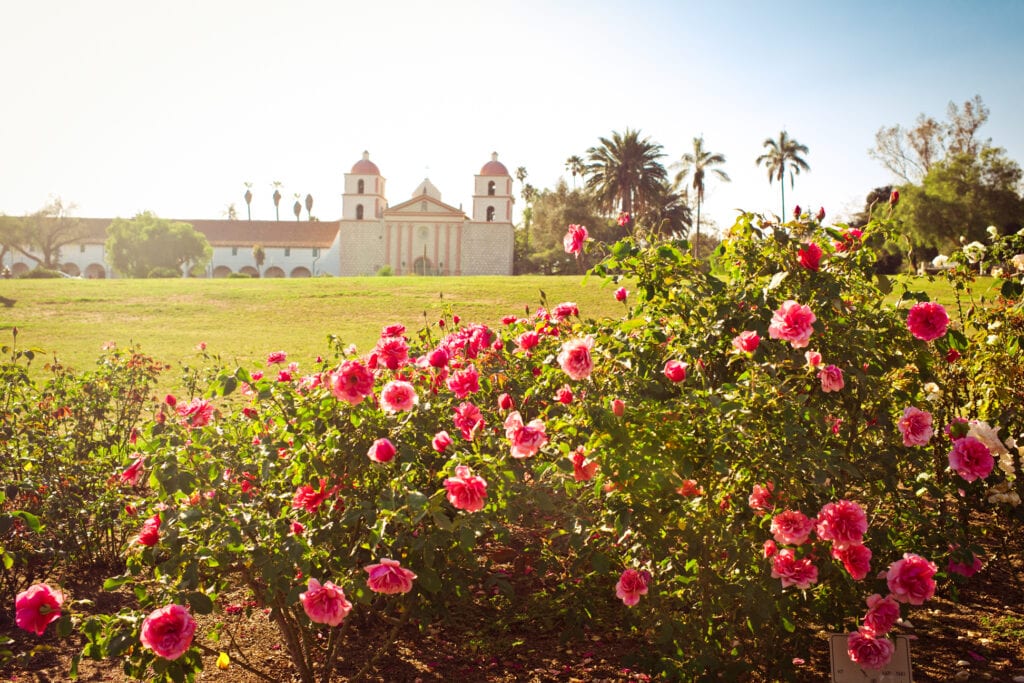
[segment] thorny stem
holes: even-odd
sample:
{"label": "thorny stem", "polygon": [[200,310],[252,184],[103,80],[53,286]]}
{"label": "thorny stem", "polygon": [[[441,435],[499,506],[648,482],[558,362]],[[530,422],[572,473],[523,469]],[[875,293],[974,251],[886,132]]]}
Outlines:
{"label": "thorny stem", "polygon": [[350,679],[350,683],[355,683],[364,677],[384,654],[397,640],[398,632],[408,621],[412,611],[406,610],[402,618],[397,622],[389,633],[385,641],[373,656],[354,677]]}

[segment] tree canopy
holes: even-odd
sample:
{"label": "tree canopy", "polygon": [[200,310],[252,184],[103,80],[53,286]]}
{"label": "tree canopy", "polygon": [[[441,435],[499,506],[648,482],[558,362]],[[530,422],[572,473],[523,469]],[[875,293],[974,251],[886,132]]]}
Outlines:
{"label": "tree canopy", "polygon": [[611,215],[617,211],[630,214],[642,214],[659,194],[663,193],[667,175],[664,167],[658,160],[665,156],[661,145],[645,137],[641,138],[639,131],[628,129],[622,134],[614,130],[610,138],[599,138],[600,144],[588,149],[585,173],[587,177],[586,188],[597,200],[599,209],[607,215]]}
{"label": "tree canopy", "polygon": [[516,272],[576,273],[577,267],[574,257],[564,251],[563,239],[568,225],[577,224],[586,226],[593,241],[611,243],[617,241],[624,233],[614,222],[602,216],[591,196],[580,190],[570,189],[565,181],[561,179],[554,189],[547,189],[537,192],[531,204],[529,244],[529,253],[519,264]]}
{"label": "tree canopy", "polygon": [[74,204],[66,203],[59,197],[54,197],[39,211],[23,217],[3,216],[0,220],[0,256],[6,255],[8,251],[15,250],[44,268],[58,269],[60,265],[60,251],[62,247],[80,240],[84,235],[85,229],[80,220],[70,215],[75,208]]}
{"label": "tree canopy", "polygon": [[779,134],[778,139],[767,138],[762,145],[769,150],[756,159],[756,165],[766,167],[770,184],[775,180],[779,180],[781,190],[782,212],[781,216],[785,219],[784,181],[788,170],[791,187],[795,184],[795,175],[799,175],[800,171],[809,171],[809,165],[801,155],[809,152],[809,148],[788,135],[787,131],[783,130]]}
{"label": "tree canopy", "polygon": [[180,272],[183,266],[187,272],[196,266],[203,267],[212,259],[212,249],[203,234],[196,231],[190,224],[162,219],[149,212],[144,212],[131,219],[116,219],[108,226],[105,246],[108,261],[122,275],[141,278],[149,276],[154,271],[172,269]]}

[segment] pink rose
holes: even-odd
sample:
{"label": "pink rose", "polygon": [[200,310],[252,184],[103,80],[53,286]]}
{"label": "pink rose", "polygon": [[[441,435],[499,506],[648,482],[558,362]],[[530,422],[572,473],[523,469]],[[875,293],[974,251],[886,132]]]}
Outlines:
{"label": "pink rose", "polygon": [[627,300],[628,295],[628,291],[625,287],[621,287],[616,289],[614,294],[617,301],[623,302]]}
{"label": "pink rose", "polygon": [[144,469],[144,458],[140,456],[134,460],[132,464],[119,475],[121,483],[128,486],[136,486],[141,482]]}
{"label": "pink rose", "polygon": [[281,351],[269,353],[266,360],[267,366],[285,363],[287,356],[286,352]]}
{"label": "pink rose", "polygon": [[432,438],[432,448],[439,453],[443,453],[453,442],[447,431],[441,430]]}
{"label": "pink rose", "polygon": [[754,351],[758,348],[760,341],[759,335],[754,331],[747,330],[742,332],[732,340],[732,346],[737,350],[743,352],[750,353]]}
{"label": "pink rose", "polygon": [[447,366],[450,360],[451,356],[447,348],[439,347],[430,352],[428,355],[428,363],[431,367],[440,368]]}
{"label": "pink rose", "polygon": [[592,480],[599,466],[597,462],[585,458],[585,452],[581,446],[572,455],[573,471],[575,481],[579,482]]}
{"label": "pink rose", "polygon": [[363,568],[368,574],[367,584],[370,589],[375,592],[387,594],[406,593],[412,589],[412,581],[416,578],[416,574],[405,568],[401,567],[400,562],[385,558],[382,558],[378,564],[369,565]]}
{"label": "pink rose", "polygon": [[819,246],[813,242],[808,242],[800,247],[798,251],[798,259],[802,267],[808,270],[814,271],[818,271],[820,267],[820,261],[823,252]]}
{"label": "pink rose", "polygon": [[912,306],[908,313],[907,326],[913,336],[924,341],[930,341],[941,337],[946,334],[949,321],[948,314],[941,304],[934,302],[919,302]]}
{"label": "pink rose", "polygon": [[777,543],[785,545],[800,545],[806,542],[815,526],[815,520],[806,516],[798,511],[786,510],[772,517],[770,529]]}
{"label": "pink rose", "polygon": [[684,381],[687,376],[688,363],[673,359],[666,362],[662,372],[670,381],[677,383]]}
{"label": "pink rose", "polygon": [[408,382],[399,380],[393,380],[385,385],[382,389],[380,399],[382,408],[387,412],[393,413],[412,410],[414,406],[418,404],[418,397],[412,384]]}
{"label": "pink rose", "polygon": [[525,352],[537,346],[540,341],[540,336],[538,332],[534,331],[529,331],[521,334],[516,338],[516,342],[519,349]]}
{"label": "pink rose", "polygon": [[818,516],[817,525],[817,533],[820,539],[833,542],[836,548],[842,549],[849,545],[860,545],[868,526],[865,512],[856,502],[845,500],[824,505]]}
{"label": "pink rose", "polygon": [[515,458],[525,458],[534,456],[548,440],[545,430],[545,424],[538,418],[525,425],[518,411],[514,411],[509,414],[504,423],[506,434],[511,443],[511,455]]}
{"label": "pink rose", "polygon": [[968,551],[966,555],[970,560],[969,562],[963,561],[954,557],[950,557],[947,564],[947,572],[951,574],[957,574],[967,578],[971,577],[983,568],[983,562],[981,558]]}
{"label": "pink rose", "polygon": [[395,447],[389,439],[385,438],[381,438],[376,440],[371,446],[367,454],[370,460],[380,463],[386,463],[393,459],[397,452]]}
{"label": "pink rose", "polygon": [[816,320],[816,317],[809,307],[787,299],[778,310],[774,312],[772,320],[769,326],[769,336],[773,339],[779,339],[790,342],[793,348],[801,348],[806,346],[813,332],[813,324]]}
{"label": "pink rose", "polygon": [[402,324],[397,323],[383,326],[380,338],[395,337],[400,337],[404,335],[406,331],[406,327]]}
{"label": "pink rose", "polygon": [[574,399],[574,395],[569,385],[564,385],[556,391],[555,397],[558,402],[567,405],[572,403]]}
{"label": "pink rose", "polygon": [[450,375],[446,382],[448,389],[452,391],[458,399],[462,399],[480,390],[479,379],[479,374],[472,364],[462,370],[454,372]]}
{"label": "pink rose", "polygon": [[625,605],[629,606],[633,606],[637,604],[642,596],[648,594],[648,585],[651,577],[649,573],[645,571],[638,571],[634,569],[626,569],[622,573],[615,587],[617,597],[622,600]]}
{"label": "pink rose", "polygon": [[332,393],[337,399],[345,401],[352,405],[356,405],[373,392],[374,378],[373,373],[365,366],[357,361],[346,361],[341,364],[340,369],[330,374],[329,385]]}
{"label": "pink rose", "polygon": [[329,490],[326,489],[326,478],[320,478],[318,490],[309,485],[302,485],[297,488],[293,496],[292,509],[303,509],[310,514],[314,514],[325,500],[337,492],[338,487],[336,486]]}
{"label": "pink rose", "polygon": [[632,217],[630,213],[626,212],[621,212],[617,220],[618,227],[627,227],[632,221]]}
{"label": "pink rose", "polygon": [[822,391],[826,393],[840,391],[845,387],[843,375],[843,371],[835,365],[829,365],[818,372],[818,377],[821,383]]}
{"label": "pink rose", "polygon": [[864,618],[864,625],[861,630],[867,635],[877,637],[887,634],[900,618],[900,604],[890,596],[883,598],[878,594],[873,594],[867,598],[868,610]]}
{"label": "pink rose", "polygon": [[813,350],[805,351],[805,359],[808,366],[812,369],[816,368],[821,365],[823,361],[821,353]]}
{"label": "pink rose", "polygon": [[954,441],[953,447],[948,456],[949,466],[967,482],[972,482],[978,479],[984,479],[988,477],[994,467],[994,460],[988,447],[975,437],[968,436]]}
{"label": "pink rose", "polygon": [[512,409],[515,407],[515,403],[511,396],[507,393],[501,393],[498,398],[498,405],[501,410],[505,410],[507,411]]}
{"label": "pink rose", "polygon": [[189,649],[197,624],[184,606],[172,604],[154,611],[145,618],[141,628],[140,639],[142,645],[164,659],[175,660]]}
{"label": "pink rose", "polygon": [[307,585],[307,591],[299,594],[300,601],[307,615],[312,622],[334,626],[339,626],[353,606],[346,598],[342,589],[328,580],[322,586],[316,578],[309,578]]}
{"label": "pink rose", "polygon": [[886,574],[887,585],[894,599],[901,602],[905,602],[915,605],[920,605],[933,596],[936,586],[933,577],[937,571],[937,567],[932,563],[924,558],[915,554],[907,553],[902,559],[895,562],[891,565]]}
{"label": "pink rose", "polygon": [[876,638],[858,631],[850,633],[848,640],[848,654],[851,660],[863,668],[878,670],[885,666],[890,662],[895,649],[893,642],[886,638]]}
{"label": "pink rose", "polygon": [[472,441],[479,430],[483,428],[484,422],[481,411],[473,403],[463,402],[455,409],[454,424],[460,431],[464,439],[468,441]]}
{"label": "pink rose", "polygon": [[927,445],[933,435],[932,416],[929,412],[921,410],[910,405],[904,411],[902,416],[896,424],[902,435],[904,446],[922,446]]}
{"label": "pink rose", "polygon": [[773,494],[774,486],[770,481],[764,485],[759,484],[755,484],[748,499],[748,506],[752,509],[760,516],[775,506],[772,500]]}
{"label": "pink rose", "polygon": [[849,545],[842,547],[833,547],[831,553],[833,558],[841,562],[846,570],[854,580],[859,581],[865,578],[870,571],[870,562],[872,555],[870,549],[863,545]]}
{"label": "pink rose", "polygon": [[374,350],[379,362],[383,362],[388,369],[393,370],[400,368],[408,363],[408,353],[409,349],[408,344],[404,338],[399,336],[383,337],[379,339]]}
{"label": "pink rose", "polygon": [[763,556],[766,559],[773,557],[778,551],[777,545],[774,540],[769,539],[763,542],[762,548]]}
{"label": "pink rose", "polygon": [[472,475],[470,468],[466,466],[461,465],[456,467],[455,476],[445,479],[444,484],[449,502],[457,509],[472,513],[483,509],[487,493],[486,491],[487,483],[482,477]]}
{"label": "pink rose", "polygon": [[778,551],[772,558],[772,578],[780,578],[783,588],[794,585],[801,590],[805,590],[818,581],[818,569],[809,558],[797,559],[794,551],[788,547]]}
{"label": "pink rose", "polygon": [[47,626],[61,617],[61,606],[64,600],[62,592],[45,584],[34,584],[24,591],[17,594],[15,602],[16,612],[16,625],[23,630],[34,633],[38,636],[42,636]]}
{"label": "pink rose", "polygon": [[157,544],[159,540],[159,529],[161,522],[158,512],[145,521],[142,529],[139,534],[138,539],[139,544],[147,547],[151,547]]}
{"label": "pink rose", "polygon": [[573,339],[564,343],[557,357],[558,362],[561,368],[571,379],[578,380],[587,379],[593,370],[593,363],[590,352],[594,344],[593,337],[589,335],[581,339]]}
{"label": "pink rose", "polygon": [[611,403],[611,407],[613,414],[619,417],[623,417],[625,410],[625,402],[620,399],[613,399]]}
{"label": "pink rose", "polygon": [[563,239],[563,245],[566,253],[574,254],[578,255],[582,248],[583,243],[588,239],[588,233],[587,228],[581,225],[571,224],[568,227],[567,232]]}
{"label": "pink rose", "polygon": [[824,220],[826,213],[823,207],[819,207],[819,209],[816,215],[818,222],[820,222]]}
{"label": "pink rose", "polygon": [[209,401],[199,398],[195,398],[188,404],[177,406],[176,411],[184,425],[191,429],[203,427],[209,423],[212,417],[213,411],[213,406]]}
{"label": "pink rose", "polygon": [[564,302],[554,307],[551,312],[553,320],[557,323],[559,323],[572,316],[579,317],[579,310],[577,304],[570,302]]}

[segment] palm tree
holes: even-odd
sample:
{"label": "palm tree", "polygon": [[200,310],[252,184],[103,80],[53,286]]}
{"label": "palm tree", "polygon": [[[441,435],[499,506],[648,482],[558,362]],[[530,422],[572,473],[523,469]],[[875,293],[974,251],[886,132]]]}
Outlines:
{"label": "palm tree", "polygon": [[565,168],[571,173],[573,181],[573,189],[575,189],[575,182],[577,175],[583,175],[585,168],[585,164],[583,159],[577,155],[572,155],[566,161]]}
{"label": "palm tree", "polygon": [[675,238],[686,236],[689,232],[693,220],[687,188],[678,181],[674,182],[663,181],[658,184],[657,191],[650,199],[645,209],[637,217],[638,221],[649,228],[651,233],[664,235]]}
{"label": "palm tree", "polygon": [[275,212],[276,220],[279,221],[279,206],[282,196],[279,190],[282,184],[280,181],[274,181],[271,185],[275,188],[273,196],[273,199],[275,207]]}
{"label": "palm tree", "polygon": [[799,155],[809,153],[808,147],[789,137],[784,129],[779,135],[778,139],[767,138],[763,144],[769,150],[756,159],[756,166],[764,165],[768,171],[768,177],[770,185],[774,179],[779,179],[782,196],[782,217],[785,216],[784,181],[788,169],[792,188],[795,182],[795,175],[799,174],[801,170],[809,171],[809,164]]}
{"label": "palm tree", "polygon": [[245,182],[244,185],[246,189],[244,196],[247,206],[247,218],[251,223],[251,203],[253,195],[251,191],[252,183],[250,182]]}
{"label": "palm tree", "polygon": [[704,195],[706,174],[709,172],[715,175],[724,182],[731,182],[729,177],[723,170],[713,167],[725,163],[725,156],[720,153],[713,153],[705,149],[703,136],[693,138],[693,151],[683,154],[680,161],[681,169],[675,179],[678,185],[692,170],[693,178],[691,185],[696,194],[696,242],[700,237],[700,213]]}
{"label": "palm tree", "polygon": [[650,202],[658,196],[667,176],[665,168],[658,160],[663,157],[662,146],[645,137],[641,139],[639,131],[627,129],[623,134],[613,131],[611,139],[600,137],[600,145],[587,150],[587,164],[584,171],[587,177],[586,189],[593,194],[601,210],[610,215],[618,208],[621,213],[642,215]]}

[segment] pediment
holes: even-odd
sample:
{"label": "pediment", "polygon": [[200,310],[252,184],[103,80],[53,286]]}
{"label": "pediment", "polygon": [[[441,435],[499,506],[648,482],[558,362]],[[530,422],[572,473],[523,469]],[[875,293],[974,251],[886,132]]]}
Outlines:
{"label": "pediment", "polygon": [[465,213],[461,210],[426,194],[421,194],[392,207],[386,208],[383,215],[388,216],[402,215],[419,216],[427,215],[465,218]]}

